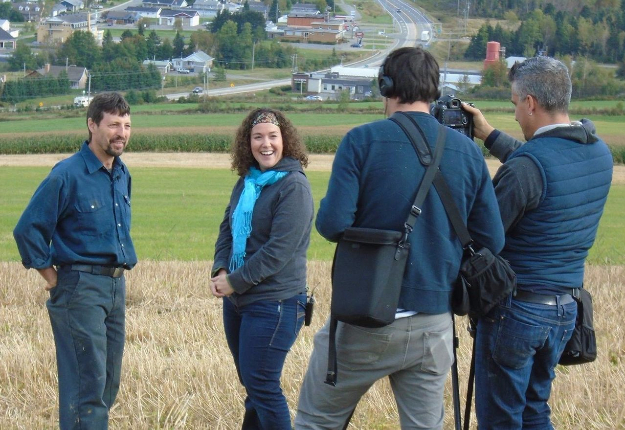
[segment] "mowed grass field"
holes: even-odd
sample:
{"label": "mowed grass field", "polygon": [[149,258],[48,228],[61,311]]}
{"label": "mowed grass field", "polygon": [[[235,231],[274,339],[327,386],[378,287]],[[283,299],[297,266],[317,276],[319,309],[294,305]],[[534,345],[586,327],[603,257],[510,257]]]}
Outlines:
{"label": "mowed grass field", "polygon": [[[141,262],[127,275],[127,337],[121,392],[111,412],[111,429],[240,429],[245,393],[239,383],[225,339],[221,319],[221,301],[210,295],[209,276],[215,237],[236,175],[227,169],[227,156],[214,154],[125,154],[133,175],[133,235]],[[0,355],[0,429],[52,429],[57,427],[56,363],[53,340],[45,307],[47,296],[38,273],[22,268],[10,232],[33,192],[54,161],[65,155],[29,156],[23,166],[12,156],[0,156]],[[558,369],[551,399],[554,423],[558,429],[625,429],[625,368],[625,337],[622,313],[625,304],[624,289],[623,236],[625,193],[623,166],[617,166],[618,171],[587,270],[586,286],[594,296],[599,355],[596,362],[583,366]],[[288,358],[283,375],[283,388],[293,415],[296,410],[298,394],[311,351],[314,333],[322,326],[329,313],[331,256],[334,247],[314,232],[309,253],[308,282],[318,300],[313,325],[303,329]],[[350,429],[399,429],[397,412],[388,380],[379,381],[361,400]],[[313,156],[307,174],[311,182],[316,205],[326,192],[330,160]],[[462,399],[465,395],[471,344],[463,318],[456,323],[460,335],[459,362]],[[447,381],[445,429],[453,429],[452,396]]]}
{"label": "mowed grass field", "polygon": [[[128,161],[133,178],[132,212],[132,234],[138,254],[143,259],[157,260],[204,261],[212,259],[218,229],[233,186],[237,179],[236,174],[225,168],[203,168],[133,167],[133,161]],[[3,203],[0,210],[0,261],[20,261],[11,232],[37,186],[50,170],[48,166],[27,167],[15,166],[1,166],[0,171],[0,199]],[[622,227],[625,223],[625,185],[619,181],[612,186],[595,245],[591,250],[589,262],[600,264],[625,264],[625,231]],[[328,170],[313,170],[316,162],[312,161],[307,176],[311,183],[316,209],[325,193],[330,174]],[[313,230],[308,256],[312,260],[332,261],[334,246]],[[133,160],[140,165],[141,154],[133,154]],[[215,154],[214,157],[223,159],[228,156]],[[163,159],[166,164],[167,154],[162,154]],[[620,172],[624,167],[618,166]]]}

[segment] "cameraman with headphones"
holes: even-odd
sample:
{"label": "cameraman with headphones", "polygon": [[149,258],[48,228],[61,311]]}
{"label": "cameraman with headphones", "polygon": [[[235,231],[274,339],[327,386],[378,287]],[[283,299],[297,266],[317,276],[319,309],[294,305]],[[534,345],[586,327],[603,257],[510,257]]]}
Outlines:
{"label": "cameraman with headphones", "polygon": [[[430,190],[422,206],[422,211],[409,238],[411,244],[395,321],[382,328],[367,328],[338,322],[336,337],[339,375],[336,387],[324,383],[328,361],[329,322],[315,335],[314,348],[301,390],[295,425],[296,429],[341,429],[346,427],[360,399],[377,380],[389,377],[398,407],[401,428],[442,429],[444,413],[443,396],[445,382],[453,360],[451,301],[453,285],[457,278],[463,249],[453,230],[438,194]],[[315,226],[323,237],[336,243],[347,227],[363,227],[401,231],[426,169],[421,163],[407,135],[394,121],[384,119],[354,128],[343,139],[336,153],[326,196],[321,202]],[[472,237],[478,244],[498,253],[504,245],[504,233],[492,183],[482,153],[467,137],[453,130],[448,130],[440,168]],[[432,55],[420,48],[401,48],[390,53],[381,67],[378,80],[386,117],[402,111],[416,121],[433,153],[441,125],[430,113],[430,103],[439,97],[439,67]]]}

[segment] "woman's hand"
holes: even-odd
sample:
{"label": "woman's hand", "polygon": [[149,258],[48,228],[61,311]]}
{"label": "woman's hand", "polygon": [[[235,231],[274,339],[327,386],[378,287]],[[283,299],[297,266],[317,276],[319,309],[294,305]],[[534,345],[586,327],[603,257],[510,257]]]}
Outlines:
{"label": "woman's hand", "polygon": [[214,296],[219,298],[231,295],[234,291],[227,279],[227,273],[225,269],[220,269],[215,276],[211,278],[211,291]]}

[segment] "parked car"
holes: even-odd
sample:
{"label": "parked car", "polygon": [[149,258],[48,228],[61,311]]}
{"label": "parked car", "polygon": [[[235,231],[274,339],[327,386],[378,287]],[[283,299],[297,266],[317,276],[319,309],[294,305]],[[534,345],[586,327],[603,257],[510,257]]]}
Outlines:
{"label": "parked car", "polygon": [[354,43],[350,45],[351,47],[356,48],[361,48],[362,46],[362,44],[360,43]]}
{"label": "parked car", "polygon": [[191,72],[187,69],[183,68],[178,68],[177,71],[179,74],[188,74]]}
{"label": "parked car", "polygon": [[192,92],[195,94],[199,94],[203,93],[203,88],[201,87],[195,87]]}
{"label": "parked car", "polygon": [[317,95],[310,95],[305,97],[305,100],[310,101],[323,101],[322,97]]}

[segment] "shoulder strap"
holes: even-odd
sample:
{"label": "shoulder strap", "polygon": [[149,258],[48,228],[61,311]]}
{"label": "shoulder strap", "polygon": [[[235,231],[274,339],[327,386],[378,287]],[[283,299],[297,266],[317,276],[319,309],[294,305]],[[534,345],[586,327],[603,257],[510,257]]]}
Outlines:
{"label": "shoulder strap", "polygon": [[[450,190],[445,179],[437,165],[433,182],[435,187],[444,206],[449,219],[464,249],[468,248],[472,243],[472,239],[454,201]],[[423,141],[423,133],[418,124],[410,117],[402,112],[396,112],[390,119],[397,123],[409,137],[417,153],[422,164],[429,165],[431,160],[430,149],[427,144]],[[436,151],[444,147],[446,127],[439,124],[439,134],[434,156],[436,159]],[[416,202],[413,207],[419,207]],[[415,135],[421,138],[414,139]],[[418,133],[413,132],[416,129]]]}
{"label": "shoulder strap", "polygon": [[464,249],[471,246],[473,242],[469,232],[464,222],[463,221],[458,208],[453,199],[448,185],[441,172],[439,170],[434,181],[434,185],[443,204],[448,217]]}
{"label": "shoulder strap", "polygon": [[423,137],[423,133],[417,123],[408,114],[401,112],[397,112],[388,119],[398,124],[408,137],[419,158],[420,162],[427,168],[418,190],[414,201],[408,216],[405,226],[407,233],[411,232],[421,211],[421,207],[437,174],[444,149],[446,136],[446,128],[442,126],[439,127],[438,137],[433,158],[430,149]]}

